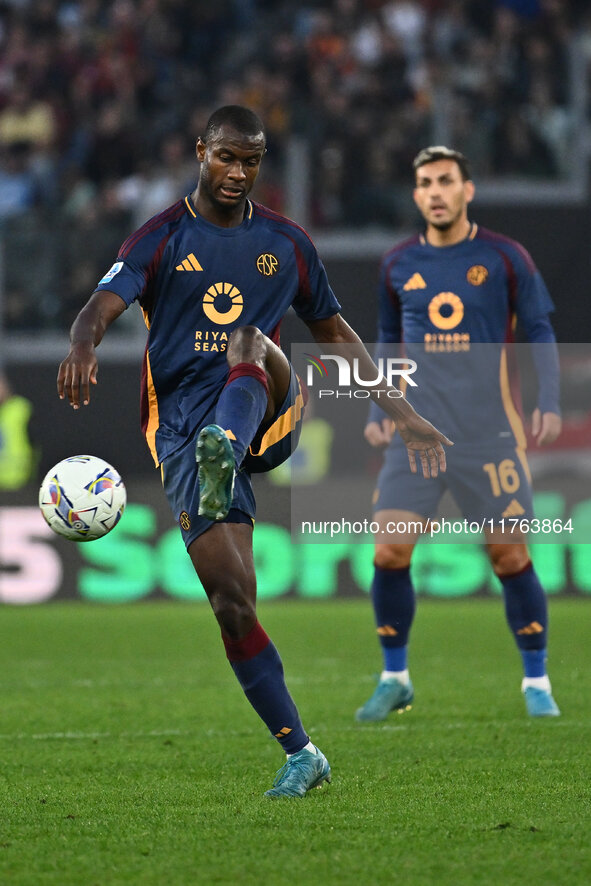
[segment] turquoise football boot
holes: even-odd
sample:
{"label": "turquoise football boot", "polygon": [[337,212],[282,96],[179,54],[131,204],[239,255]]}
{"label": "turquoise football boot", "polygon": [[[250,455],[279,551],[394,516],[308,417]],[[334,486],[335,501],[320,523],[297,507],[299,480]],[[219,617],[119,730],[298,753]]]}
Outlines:
{"label": "turquoise football boot", "polygon": [[224,430],[217,425],[213,424],[203,428],[199,434],[196,446],[196,460],[199,467],[198,472],[200,491],[199,514],[213,521],[223,520],[230,510],[233,494],[235,471],[235,458],[231,444]]}
{"label": "turquoise football boot", "polygon": [[355,718],[361,722],[374,722],[384,720],[392,710],[397,710],[400,714],[411,709],[414,693],[412,683],[405,684],[395,680],[380,680],[376,689],[367,702],[356,711]]}
{"label": "turquoise football boot", "polygon": [[559,717],[561,713],[550,691],[530,686],[524,689],[524,695],[528,714],[533,717]]}
{"label": "turquoise football boot", "polygon": [[329,783],[331,779],[331,768],[325,756],[316,747],[316,754],[304,748],[291,756],[277,774],[272,788],[265,792],[265,796],[272,798],[291,797],[303,797],[309,789],[319,787],[325,782]]}

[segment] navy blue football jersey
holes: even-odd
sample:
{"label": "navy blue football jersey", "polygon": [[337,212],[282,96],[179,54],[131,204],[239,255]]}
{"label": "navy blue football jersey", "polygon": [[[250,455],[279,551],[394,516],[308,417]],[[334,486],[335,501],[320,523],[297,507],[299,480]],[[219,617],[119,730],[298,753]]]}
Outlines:
{"label": "navy blue football jersey", "polygon": [[290,307],[305,321],[325,319],[341,310],[313,243],[301,227],[261,205],[248,200],[246,216],[241,225],[227,229],[210,223],[198,214],[189,195],[150,220],[124,242],[115,263],[96,288],[117,293],[128,306],[138,300],[149,331],[142,376],[141,424],[156,465],[186,442],[215,403],[229,373],[225,353],[231,331],[239,326],[254,325],[278,344],[280,323]]}
{"label": "navy blue football jersey", "polygon": [[[402,342],[404,354],[416,361],[418,368],[412,377],[418,386],[406,388],[406,396],[416,409],[457,443],[482,438],[513,437],[518,445],[525,446],[525,436],[521,419],[518,385],[510,346],[518,320],[528,341],[555,341],[547,316],[553,309],[553,304],[542,278],[526,250],[513,240],[474,225],[465,241],[446,247],[431,246],[422,234],[410,238],[387,253],[381,264],[378,339],[380,353],[387,353],[384,343]],[[373,406],[370,415],[371,420],[381,419],[382,413]]]}

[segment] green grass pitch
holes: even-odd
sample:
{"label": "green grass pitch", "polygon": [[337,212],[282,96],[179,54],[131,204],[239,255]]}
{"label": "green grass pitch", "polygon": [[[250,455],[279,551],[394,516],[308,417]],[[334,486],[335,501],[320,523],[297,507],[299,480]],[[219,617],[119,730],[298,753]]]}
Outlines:
{"label": "green grass pitch", "polygon": [[343,886],[385,884],[453,886],[576,886],[591,883],[591,600],[552,599],[550,675],[563,716],[554,720],[529,720],[519,691],[520,665],[498,600],[419,601],[410,660],[416,695],[413,710],[376,725],[355,724],[352,713],[371,691],[379,660],[369,604],[364,600],[319,603],[289,601],[261,604],[259,617],[281,651],[290,687],[313,740],[325,751],[333,767],[333,782],[299,800],[270,801],[263,796],[284,758],[243,698],[225,658],[213,618],[204,604],[156,603],[104,608],[78,603],[0,609],[0,748],[0,883],[21,886],[206,886],[210,884]]}

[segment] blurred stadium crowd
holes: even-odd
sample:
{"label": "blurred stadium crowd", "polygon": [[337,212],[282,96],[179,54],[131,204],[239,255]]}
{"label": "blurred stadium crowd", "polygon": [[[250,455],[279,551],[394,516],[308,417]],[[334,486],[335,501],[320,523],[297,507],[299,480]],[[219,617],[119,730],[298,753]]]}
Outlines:
{"label": "blurred stadium crowd", "polygon": [[587,0],[308,0],[302,3],[273,0],[1,0],[0,5],[0,234],[5,242],[5,323],[10,330],[64,326],[112,261],[118,245],[133,228],[195,186],[197,171],[193,145],[212,109],[227,102],[245,104],[258,111],[268,126],[269,146],[256,198],[279,211],[286,211],[286,157],[294,148],[305,153],[309,199],[308,220],[313,228],[408,224],[409,164],[419,146],[444,139],[469,154],[476,177],[513,175],[559,179],[567,173],[572,126],[570,57],[574,40],[591,59],[591,6]]}

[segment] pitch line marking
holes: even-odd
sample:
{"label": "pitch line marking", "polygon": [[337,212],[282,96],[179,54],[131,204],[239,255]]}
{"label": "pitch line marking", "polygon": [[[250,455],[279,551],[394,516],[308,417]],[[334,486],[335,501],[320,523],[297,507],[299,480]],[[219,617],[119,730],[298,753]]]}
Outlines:
{"label": "pitch line marking", "polygon": [[186,730],[154,730],[146,732],[122,732],[118,733],[104,732],[79,732],[73,731],[46,733],[24,733],[0,734],[0,740],[34,740],[38,741],[55,740],[89,740],[111,738],[121,739],[126,738],[136,739],[143,738],[179,736],[183,736],[193,734]]}

